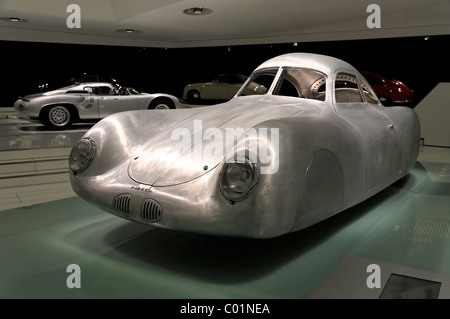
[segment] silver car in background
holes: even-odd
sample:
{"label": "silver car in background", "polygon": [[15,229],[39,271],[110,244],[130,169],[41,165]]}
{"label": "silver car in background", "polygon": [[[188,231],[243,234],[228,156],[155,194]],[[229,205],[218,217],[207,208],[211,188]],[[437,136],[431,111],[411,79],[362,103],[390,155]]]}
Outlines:
{"label": "silver car in background", "polygon": [[85,82],[72,85],[48,92],[29,95],[19,98],[14,104],[14,109],[19,116],[38,120],[50,129],[65,129],[76,123],[102,119],[109,115],[120,112],[134,110],[189,108],[188,104],[182,100],[172,95],[160,93],[152,94],[139,92],[132,88],[126,87],[122,87],[118,85],[105,82]]}

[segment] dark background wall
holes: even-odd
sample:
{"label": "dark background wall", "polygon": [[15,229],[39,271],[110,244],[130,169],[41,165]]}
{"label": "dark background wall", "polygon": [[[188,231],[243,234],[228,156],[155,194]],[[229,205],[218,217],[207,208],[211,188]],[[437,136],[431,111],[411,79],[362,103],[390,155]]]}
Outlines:
{"label": "dark background wall", "polygon": [[167,93],[181,97],[184,86],[190,83],[210,81],[217,74],[227,72],[236,72],[248,75],[260,64],[268,59],[281,54],[292,52],[310,52],[328,55],[343,59],[359,69],[374,71],[401,81],[414,90],[419,99],[426,95],[438,82],[450,82],[450,66],[446,46],[449,42],[450,36],[434,36],[430,37],[411,37],[405,38],[300,43],[294,47],[292,43],[284,44],[173,49],[41,43],[0,41],[1,59],[4,65],[1,78],[2,92],[0,99],[0,107],[11,107],[18,96],[34,93],[38,92],[38,85],[48,83],[52,89],[69,84],[68,80],[75,75],[86,73],[106,75],[116,78],[121,85],[134,87],[138,90],[151,93]]}

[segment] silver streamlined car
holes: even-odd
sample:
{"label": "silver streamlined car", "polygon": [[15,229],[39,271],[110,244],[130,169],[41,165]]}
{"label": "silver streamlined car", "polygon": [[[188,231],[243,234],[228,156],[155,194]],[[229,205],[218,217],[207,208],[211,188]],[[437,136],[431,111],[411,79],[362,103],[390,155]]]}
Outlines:
{"label": "silver streamlined car", "polygon": [[34,94],[19,98],[14,104],[14,108],[19,116],[40,120],[43,124],[52,129],[64,129],[69,127],[74,123],[101,119],[111,114],[124,111],[150,109],[162,109],[185,108],[190,106],[188,104],[174,96],[160,93],[155,94],[143,93],[137,91],[131,88],[123,87],[113,84],[105,82],[84,82],[43,93]]}
{"label": "silver streamlined car", "polygon": [[[382,106],[371,87],[355,68],[343,61],[322,55],[295,53],[272,58],[257,68],[231,101],[221,104],[187,110],[171,110],[154,114],[139,111],[120,113],[109,117],[96,124],[73,148],[69,161],[72,187],[79,196],[112,214],[137,222],[164,228],[209,234],[263,238],[274,237],[307,227],[365,200],[407,174],[416,161],[419,149],[420,129],[418,118],[411,108]],[[253,82],[260,83],[269,88],[266,94],[246,89]]]}

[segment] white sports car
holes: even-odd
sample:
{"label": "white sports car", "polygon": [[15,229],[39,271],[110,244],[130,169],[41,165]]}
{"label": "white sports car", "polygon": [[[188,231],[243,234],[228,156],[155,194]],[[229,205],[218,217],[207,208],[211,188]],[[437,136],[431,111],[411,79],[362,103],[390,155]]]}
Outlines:
{"label": "white sports car", "polygon": [[98,120],[114,113],[133,110],[189,108],[189,105],[185,102],[172,95],[159,93],[155,94],[143,93],[137,91],[131,88],[123,87],[113,84],[105,82],[84,82],[43,93],[34,94],[21,97],[14,103],[14,107],[19,116],[27,117],[33,119],[37,119],[50,129],[65,129],[78,122],[86,122],[94,120]]}

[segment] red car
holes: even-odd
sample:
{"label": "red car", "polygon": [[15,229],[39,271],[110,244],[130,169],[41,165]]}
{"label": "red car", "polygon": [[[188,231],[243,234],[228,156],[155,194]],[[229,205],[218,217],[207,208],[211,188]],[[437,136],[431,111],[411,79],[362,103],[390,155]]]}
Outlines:
{"label": "red car", "polygon": [[370,84],[382,103],[382,104],[386,106],[399,105],[408,105],[412,102],[414,98],[413,91],[401,82],[397,80],[393,79],[389,79],[377,73],[368,71],[360,71],[360,72]]}

